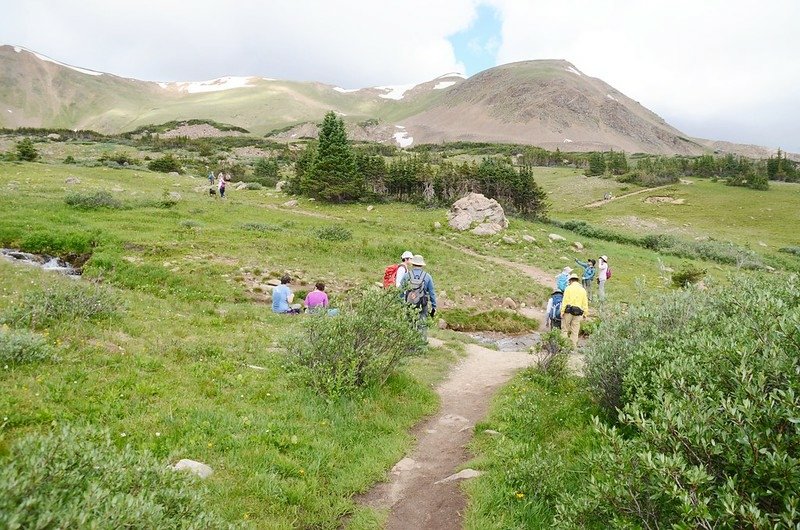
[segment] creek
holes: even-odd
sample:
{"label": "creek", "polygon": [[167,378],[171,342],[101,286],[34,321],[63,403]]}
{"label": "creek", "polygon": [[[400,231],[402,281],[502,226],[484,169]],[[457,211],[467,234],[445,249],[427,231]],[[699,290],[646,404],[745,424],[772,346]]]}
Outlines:
{"label": "creek", "polygon": [[74,278],[80,277],[82,271],[61,258],[47,255],[42,255],[24,252],[13,249],[1,248],[0,254],[3,258],[14,263],[19,264],[38,267],[44,270],[58,272]]}

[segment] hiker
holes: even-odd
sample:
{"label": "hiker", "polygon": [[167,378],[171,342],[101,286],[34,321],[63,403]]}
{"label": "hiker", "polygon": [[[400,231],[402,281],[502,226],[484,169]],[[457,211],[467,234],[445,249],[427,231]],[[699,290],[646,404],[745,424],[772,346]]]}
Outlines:
{"label": "hiker", "polygon": [[290,305],[293,300],[293,294],[288,284],[291,282],[291,278],[288,274],[284,274],[280,279],[280,285],[274,287],[272,293],[272,310],[276,313],[287,314],[300,313],[299,309],[294,308]]}
{"label": "hiker", "polygon": [[569,278],[569,284],[565,292],[561,303],[562,335],[572,340],[573,348],[577,348],[581,322],[588,313],[588,300],[586,291],[581,284],[579,277],[575,274],[571,274]]}
{"label": "hiker", "polygon": [[214,185],[214,174],[212,170],[211,171],[207,165],[206,168],[208,171],[208,173],[209,185],[212,186]]}
{"label": "hiker", "polygon": [[559,290],[555,290],[551,295],[548,301],[546,309],[547,321],[547,329],[561,329],[561,308],[563,296],[563,292]]}
{"label": "hiker", "polygon": [[570,266],[565,266],[560,274],[556,276],[556,284],[555,289],[563,292],[567,288],[569,275],[574,271]]}
{"label": "hiker", "polygon": [[605,293],[605,283],[611,276],[609,267],[608,266],[608,257],[605,255],[600,256],[597,268],[598,296],[599,301],[604,301],[606,296]]}
{"label": "hiker", "polygon": [[307,294],[304,303],[308,311],[320,308],[324,309],[328,307],[329,303],[328,297],[325,291],[325,285],[322,281],[315,284],[315,289]]}
{"label": "hiker", "polygon": [[221,172],[220,175],[218,186],[220,198],[224,199],[225,192],[226,186],[226,181]]}
{"label": "hiker", "polygon": [[[410,261],[411,268],[405,276],[404,289],[404,298],[407,303],[419,311],[417,322],[417,327],[424,339],[427,339],[427,316],[434,318],[437,305],[433,280],[429,273],[423,270],[426,264],[422,255],[414,255]],[[430,313],[428,313],[428,307],[430,304]]]}
{"label": "hiker", "polygon": [[590,258],[586,262],[582,262],[576,258],[575,260],[577,264],[583,268],[583,273],[581,281],[584,288],[587,292],[588,299],[592,302],[592,283],[596,274],[596,260]]}
{"label": "hiker", "polygon": [[401,263],[398,267],[395,280],[395,285],[397,288],[401,288],[406,274],[411,268],[410,262],[414,256],[412,252],[406,250],[401,256]]}

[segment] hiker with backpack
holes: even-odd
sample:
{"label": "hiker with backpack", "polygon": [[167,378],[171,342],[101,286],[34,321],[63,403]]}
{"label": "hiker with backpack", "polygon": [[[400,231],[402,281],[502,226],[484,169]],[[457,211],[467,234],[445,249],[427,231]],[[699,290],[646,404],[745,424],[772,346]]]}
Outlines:
{"label": "hiker with backpack", "polygon": [[561,317],[561,309],[563,297],[563,293],[559,290],[555,290],[551,295],[548,301],[546,309],[547,321],[547,328],[551,330],[554,329],[561,329],[562,322]]}
{"label": "hiker with backpack", "polygon": [[586,291],[581,284],[579,278],[575,273],[569,276],[569,284],[565,292],[561,303],[562,335],[572,341],[573,348],[577,348],[581,322],[588,313],[588,300]]}
{"label": "hiker with backpack", "polygon": [[598,297],[601,302],[605,300],[605,284],[607,280],[611,278],[611,270],[608,264],[608,257],[605,255],[600,256],[597,269],[598,293]]}
{"label": "hiker with backpack", "polygon": [[405,275],[410,268],[410,262],[413,257],[413,253],[409,251],[404,251],[401,256],[401,263],[390,265],[385,269],[383,283],[384,288],[388,288],[395,287],[399,289],[402,288]]}
{"label": "hiker with backpack", "polygon": [[592,302],[592,283],[596,275],[596,260],[590,258],[587,262],[582,262],[575,258],[576,263],[584,269],[581,281],[584,288],[587,292],[588,299]]}
{"label": "hiker with backpack", "polygon": [[555,288],[563,292],[567,288],[569,275],[572,273],[573,269],[569,266],[565,266],[560,274],[555,277],[556,284]]}
{"label": "hiker with backpack", "polygon": [[423,256],[419,255],[414,255],[410,261],[411,268],[405,276],[404,283],[404,301],[418,311],[417,327],[423,337],[427,340],[427,319],[429,315],[432,319],[435,315],[437,304],[435,293],[433,280],[429,273],[422,268],[426,266]]}

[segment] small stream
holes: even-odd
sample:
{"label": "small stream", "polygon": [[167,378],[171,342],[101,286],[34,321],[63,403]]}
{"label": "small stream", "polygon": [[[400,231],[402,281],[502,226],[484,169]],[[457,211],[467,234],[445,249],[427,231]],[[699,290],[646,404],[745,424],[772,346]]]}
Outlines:
{"label": "small stream", "polygon": [[509,335],[497,332],[472,332],[467,334],[468,336],[482,344],[497,348],[498,351],[505,352],[526,352],[534,345],[540,343],[540,333],[531,333],[519,335]]}
{"label": "small stream", "polygon": [[58,272],[73,277],[79,277],[82,271],[74,267],[65,261],[57,257],[28,253],[13,249],[1,248],[0,254],[3,258],[14,263],[38,267],[44,270]]}

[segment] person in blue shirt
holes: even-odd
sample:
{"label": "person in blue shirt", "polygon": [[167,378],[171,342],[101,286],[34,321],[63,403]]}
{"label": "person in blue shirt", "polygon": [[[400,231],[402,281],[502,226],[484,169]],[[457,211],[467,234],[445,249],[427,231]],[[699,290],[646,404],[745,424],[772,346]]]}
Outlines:
{"label": "person in blue shirt", "polygon": [[582,284],[586,291],[590,302],[593,298],[592,293],[592,282],[596,275],[596,260],[592,259],[588,259],[588,262],[582,262],[576,259],[576,263],[580,266],[583,267]]}
{"label": "person in blue shirt", "polygon": [[419,316],[417,320],[417,327],[424,338],[427,338],[427,319],[429,315],[432,319],[435,316],[437,304],[433,279],[429,273],[422,268],[426,266],[423,256],[419,255],[414,255],[410,262],[411,268],[405,276],[404,283],[405,286],[404,291],[405,301],[419,310]]}
{"label": "person in blue shirt", "polygon": [[556,276],[556,290],[563,292],[565,291],[568,284],[568,279],[573,270],[570,266],[565,266],[560,274]]}
{"label": "person in blue shirt", "polygon": [[293,294],[288,284],[291,282],[291,278],[288,274],[284,274],[280,280],[281,284],[273,288],[272,295],[272,308],[273,312],[282,314],[289,313],[299,313],[299,310],[293,309],[290,305],[293,299]]}

